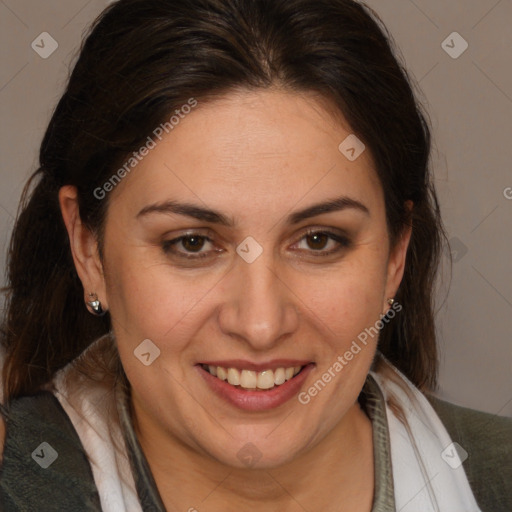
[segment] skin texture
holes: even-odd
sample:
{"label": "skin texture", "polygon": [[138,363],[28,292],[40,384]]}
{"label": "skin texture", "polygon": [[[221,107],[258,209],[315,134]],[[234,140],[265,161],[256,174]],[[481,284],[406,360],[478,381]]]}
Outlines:
{"label": "skin texture", "polygon": [[[337,148],[351,132],[347,124],[334,119],[315,96],[272,89],[233,92],[218,100],[200,104],[163,139],[111,193],[105,231],[104,262],[99,259],[95,237],[80,223],[74,188],[65,186],[60,193],[61,210],[70,236],[74,259],[86,294],[96,292],[104,307],[110,310],[121,359],[132,388],[135,428],[167,509],[286,511],[317,510],[370,510],[373,496],[373,452],[371,422],[356,402],[375,354],[377,339],[372,340],[305,406],[295,398],[270,411],[244,412],[214,395],[202,380],[195,365],[205,360],[242,359],[259,362],[280,358],[296,358],[316,364],[300,391],[306,390],[341,356],[364,329],[373,325],[389,307],[386,299],[395,295],[402,277],[410,231],[391,249],[388,238],[383,194],[368,149],[352,163]],[[223,213],[234,225],[229,227],[172,213],[137,214],[146,206],[171,200],[190,203]],[[365,205],[367,213],[353,207],[318,215],[290,225],[289,214],[344,195]],[[208,257],[191,261],[177,254],[194,254],[194,244],[176,243],[165,253],[165,242],[192,233],[212,239],[195,249]],[[143,366],[132,352],[144,339],[151,339],[162,353],[150,366]],[[238,245],[249,235],[263,248],[263,253],[250,265],[235,252]],[[249,469],[237,456],[238,452],[249,442],[256,446],[262,457]],[[348,247],[329,238],[306,236],[309,228],[346,236]]]}

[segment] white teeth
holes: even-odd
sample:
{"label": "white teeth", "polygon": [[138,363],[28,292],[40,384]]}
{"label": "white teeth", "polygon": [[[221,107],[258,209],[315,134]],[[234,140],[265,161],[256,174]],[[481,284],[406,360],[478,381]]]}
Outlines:
{"label": "white teeth", "polygon": [[272,370],[268,369],[261,372],[249,370],[239,370],[235,368],[224,368],[219,366],[203,365],[204,369],[221,380],[227,380],[232,386],[240,386],[245,389],[259,389],[266,390],[271,389],[275,386],[280,386],[292,378],[300,372],[302,366],[284,368],[282,367]]}
{"label": "white teeth", "polygon": [[241,387],[248,389],[255,389],[257,386],[257,373],[254,371],[246,370],[242,370],[240,379],[240,383]]}
{"label": "white teeth", "polygon": [[279,385],[283,384],[286,380],[285,369],[283,368],[279,368],[274,371],[274,375],[275,385]]}
{"label": "white teeth", "polygon": [[233,368],[229,368],[227,372],[227,379],[230,385],[240,385],[240,372],[237,370]]}
{"label": "white teeth", "polygon": [[262,372],[258,373],[257,380],[257,387],[261,389],[269,389],[273,387],[275,383],[274,378],[274,372],[271,370],[267,370]]}

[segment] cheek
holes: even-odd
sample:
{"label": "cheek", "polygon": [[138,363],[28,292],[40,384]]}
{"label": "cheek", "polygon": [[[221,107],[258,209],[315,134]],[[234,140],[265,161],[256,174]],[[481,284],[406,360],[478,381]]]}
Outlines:
{"label": "cheek", "polygon": [[385,285],[386,255],[377,245],[363,247],[354,253],[338,270],[317,281],[318,286],[312,287],[310,282],[304,281],[303,294],[309,293],[308,298],[318,340],[316,353],[318,357],[318,366],[310,385],[299,398],[303,404],[311,403],[322,417],[325,425],[334,425],[356,399],[363,385],[375,354],[379,331],[375,327],[383,311],[382,299]]}
{"label": "cheek", "polygon": [[[188,285],[163,263],[148,263],[143,251],[133,251],[130,259],[122,254],[129,254],[127,248],[120,247],[111,256],[107,283],[110,311],[119,353],[125,373],[137,393],[149,400],[157,393],[160,397],[164,391],[161,383],[170,383],[165,389],[180,389],[179,383],[185,379],[181,362],[185,355],[188,344],[193,337],[193,330],[204,311],[201,299],[208,291],[208,285],[195,282]],[[174,404],[176,397],[172,392],[166,399]],[[154,413],[158,412],[158,404],[153,403]]]}
{"label": "cheek", "polygon": [[355,337],[367,327],[375,323],[382,312],[382,299],[384,291],[386,276],[386,258],[384,252],[369,246],[356,251],[334,271],[330,270],[321,276],[303,276],[300,296],[305,298],[304,302],[314,313],[318,323],[324,326],[328,332],[329,338],[346,342]]}
{"label": "cheek", "polygon": [[109,305],[113,321],[118,322],[130,339],[144,339],[152,336],[157,339],[161,339],[177,330],[187,315],[196,314],[204,298],[215,283],[215,277],[207,275],[197,279],[190,278],[186,271],[182,274],[163,262],[157,262],[153,252],[151,259],[145,256],[146,251],[141,250],[139,254],[135,251],[133,257],[122,257],[120,253],[125,252],[121,249],[110,259],[110,270],[107,285],[109,292]]}

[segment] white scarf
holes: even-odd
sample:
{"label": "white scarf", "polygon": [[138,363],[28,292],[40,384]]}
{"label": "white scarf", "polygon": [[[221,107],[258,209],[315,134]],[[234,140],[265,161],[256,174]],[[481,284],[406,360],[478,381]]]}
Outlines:
{"label": "white scarf", "polygon": [[[459,457],[445,428],[429,402],[409,380],[388,362],[402,386],[375,372],[370,372],[384,395],[390,440],[396,510],[402,512],[480,512]],[[68,386],[69,380],[64,377],[67,367],[54,378],[55,394],[72,422],[91,461],[93,474],[104,512],[142,512],[115,408],[114,394],[99,383],[95,383],[82,376],[75,377],[73,387]],[[392,397],[400,404],[410,429],[406,428],[386,402]],[[88,391],[84,393],[84,385]]]}
{"label": "white scarf", "polygon": [[[425,396],[402,374],[390,363],[386,361],[401,382],[402,386],[375,372],[371,373],[382,392],[386,401],[386,415],[388,421],[394,484],[396,510],[402,512],[480,512],[462,465],[464,454],[459,455],[446,429]],[[409,428],[404,425],[390,408],[387,402],[391,397],[396,398],[401,406]]]}

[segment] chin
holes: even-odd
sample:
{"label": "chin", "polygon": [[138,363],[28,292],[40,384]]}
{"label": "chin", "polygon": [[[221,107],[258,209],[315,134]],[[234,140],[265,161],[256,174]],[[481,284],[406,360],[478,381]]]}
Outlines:
{"label": "chin", "polygon": [[301,453],[306,449],[308,442],[306,439],[294,440],[288,435],[283,437],[283,432],[279,434],[276,429],[276,435],[269,438],[268,429],[263,433],[256,434],[253,427],[251,430],[251,436],[244,436],[244,439],[227,436],[222,443],[216,442],[208,447],[203,447],[211,454],[209,455],[226,466],[241,469],[273,469],[287,464],[291,462]]}

